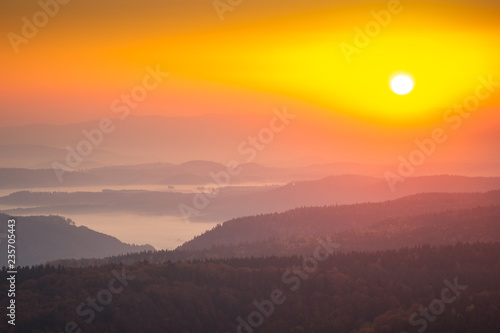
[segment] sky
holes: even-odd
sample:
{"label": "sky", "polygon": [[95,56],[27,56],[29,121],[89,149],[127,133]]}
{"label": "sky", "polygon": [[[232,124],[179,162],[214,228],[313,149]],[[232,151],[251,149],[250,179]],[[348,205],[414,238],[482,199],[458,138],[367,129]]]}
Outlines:
{"label": "sky", "polygon": [[[35,1],[1,1],[0,9],[2,79],[0,83],[0,126],[26,125],[35,123],[64,124],[118,116],[112,104],[143,82],[152,69],[162,73],[159,84],[147,92],[147,97],[130,111],[135,115],[190,116],[210,113],[233,114],[267,114],[271,108],[284,105],[301,110],[301,117],[329,125],[333,133],[340,127],[334,120],[341,117],[365,131],[367,125],[393,133],[441,125],[448,109],[474,95],[482,81],[500,82],[500,5],[495,0],[461,1],[295,1],[253,1],[166,0],[124,1],[70,0],[63,4],[48,0],[40,2],[47,5],[52,15],[40,15],[41,5]],[[499,122],[500,93],[492,89],[487,97],[479,100],[480,121],[474,120],[476,128],[468,131],[474,133]],[[414,79],[415,89],[405,97],[394,94],[389,87],[390,77],[398,73],[406,73]],[[454,111],[447,114],[450,126],[470,115]],[[26,20],[31,24],[35,21],[40,25],[34,31],[26,27]]]}

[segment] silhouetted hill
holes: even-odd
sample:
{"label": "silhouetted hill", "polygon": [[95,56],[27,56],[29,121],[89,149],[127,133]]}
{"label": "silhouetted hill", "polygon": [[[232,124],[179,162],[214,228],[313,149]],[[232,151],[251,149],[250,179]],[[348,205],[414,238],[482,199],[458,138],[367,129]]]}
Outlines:
{"label": "silhouetted hill", "polygon": [[[438,213],[390,218],[362,229],[351,229],[331,234],[327,234],[332,242],[339,244],[338,250],[342,252],[359,251],[374,251],[387,250],[426,245],[453,245],[459,243],[490,242],[500,242],[500,206],[491,206],[473,208],[465,210],[455,210]],[[317,245],[319,235],[299,235],[281,238],[275,237],[261,241],[240,243],[236,245],[215,245],[206,249],[189,252],[184,251],[185,258],[194,259],[243,257],[256,257],[296,255],[307,255],[312,252]],[[174,261],[174,253],[165,253],[165,258],[171,257]]]}
{"label": "silhouetted hill", "polygon": [[[312,206],[366,202],[377,202],[394,199],[413,194],[433,192],[447,192],[452,193],[461,192],[483,192],[500,189],[500,177],[469,177],[445,175],[408,178],[405,182],[397,185],[396,191],[392,192],[384,179],[357,175],[344,175],[342,176],[332,176],[317,180],[292,182],[284,186],[270,190],[264,193],[250,194],[242,198],[232,198],[231,207],[238,207],[242,215],[256,214],[247,207],[261,207],[260,213],[281,211],[295,207],[304,206]],[[223,211],[223,207],[218,207],[219,201],[213,205]]]}
{"label": "silhouetted hill", "polygon": [[[10,219],[16,219],[16,265],[30,265],[39,264],[57,259],[72,258],[98,258],[127,253],[154,250],[153,246],[147,245],[132,245],[123,243],[114,237],[97,232],[82,226],[77,227],[71,220],[58,216],[44,216],[12,217],[4,214],[0,214],[0,219],[5,227],[4,230],[7,231],[7,221]],[[2,262],[7,263],[7,239],[0,239],[2,252],[1,256]]]}
{"label": "silhouetted hill", "polygon": [[255,242],[265,240],[273,237],[280,238],[295,236],[324,235],[351,229],[358,230],[390,218],[441,212],[449,210],[456,210],[488,205],[498,205],[500,201],[500,190],[483,193],[434,193],[420,194],[380,203],[368,203],[348,205],[298,208],[281,213],[276,213],[238,218],[226,222],[180,246],[179,250],[198,250],[210,247],[214,245],[223,245],[238,244],[242,242]]}

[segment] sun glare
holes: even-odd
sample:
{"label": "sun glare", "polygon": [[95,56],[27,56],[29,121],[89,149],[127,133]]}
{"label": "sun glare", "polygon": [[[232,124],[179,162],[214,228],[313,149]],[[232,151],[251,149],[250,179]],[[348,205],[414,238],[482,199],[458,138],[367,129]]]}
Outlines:
{"label": "sun glare", "polygon": [[390,83],[391,89],[395,94],[402,95],[406,95],[410,93],[413,89],[414,87],[414,81],[410,75],[404,74],[400,74],[396,75],[392,78]]}

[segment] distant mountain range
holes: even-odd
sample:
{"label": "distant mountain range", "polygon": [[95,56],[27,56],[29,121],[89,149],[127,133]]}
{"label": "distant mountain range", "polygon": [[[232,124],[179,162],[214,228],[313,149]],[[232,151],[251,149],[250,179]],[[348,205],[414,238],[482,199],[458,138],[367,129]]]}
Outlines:
{"label": "distant mountain range", "polygon": [[[332,132],[331,126],[324,126],[319,119],[297,118],[263,149],[256,150],[256,160],[249,160],[251,155],[243,152],[252,146],[248,144],[239,149],[240,145],[266,127],[274,113],[269,109],[269,114],[233,115],[210,114],[191,117],[131,116],[125,120],[113,119],[114,130],[100,138],[96,135],[91,154],[83,158],[74,171],[104,166],[165,162],[177,164],[193,160],[212,160],[224,164],[230,160],[236,160],[241,163],[254,162],[282,167],[298,167],[316,164],[320,161],[353,162],[350,169],[328,174],[352,173],[373,176],[398,167],[398,155],[406,156],[416,148],[414,141],[428,136],[431,129],[424,128],[414,131],[404,131],[398,134],[398,141],[387,134],[385,128],[357,128],[364,125],[355,124],[339,117],[330,119],[337,127],[350,129]],[[22,126],[0,127],[0,166],[12,168],[50,168],[53,161],[64,164],[69,149],[75,150],[81,142],[91,140],[84,134],[99,128],[100,119],[92,121],[60,125],[35,124]],[[478,135],[466,136],[468,141],[458,137],[439,148],[439,152],[416,170],[416,175],[448,173],[478,176],[500,176],[500,159],[490,153],[495,150],[500,137],[493,126]],[[366,140],[384,149],[371,151],[366,149]],[[355,134],[363,132],[375,133],[372,138],[362,138]],[[355,164],[368,167],[351,167]],[[456,156],[455,151],[461,151],[460,156]]]}
{"label": "distant mountain range", "polygon": [[[165,192],[160,191],[120,190],[104,190],[100,192],[35,192],[23,191],[0,197],[0,208],[5,213],[15,215],[56,214],[64,215],[79,214],[121,213],[147,215],[169,215],[178,217],[182,215],[179,205],[197,210],[188,218],[192,221],[222,221],[238,217],[259,214],[281,212],[298,207],[349,204],[360,202],[380,202],[418,193],[439,192],[483,192],[500,189],[500,178],[467,177],[455,176],[430,176],[410,178],[398,186],[396,191],[392,192],[384,179],[364,176],[345,175],[328,177],[317,180],[291,182],[284,186],[272,186],[234,187],[222,188],[217,196],[210,198],[205,209],[197,209],[193,202],[195,193],[178,193],[175,189]],[[110,179],[120,174],[120,170],[104,168],[89,175],[101,179],[108,173]],[[162,179],[161,172],[150,166],[153,171],[145,173]],[[200,162],[192,162],[190,169],[203,168],[204,164]],[[125,167],[123,173],[134,172]],[[253,164],[250,168],[261,169]],[[10,181],[9,178],[0,178],[4,181]],[[177,168],[177,166],[168,166],[164,168]],[[212,164],[206,167],[216,168]],[[199,189],[206,192],[210,189]]]}
{"label": "distant mountain range", "polygon": [[16,266],[25,266],[39,264],[59,259],[100,258],[121,254],[155,250],[151,245],[132,245],[123,243],[114,237],[91,230],[83,226],[77,227],[71,220],[58,216],[42,216],[14,217],[0,213],[0,218],[4,226],[0,241],[2,266],[7,264],[7,221],[15,218],[16,252]]}
{"label": "distant mountain range", "polygon": [[[240,134],[247,132],[249,136],[270,122],[266,117],[248,117],[210,114],[192,117],[129,116],[126,120],[113,119],[114,130],[103,137],[94,147],[95,151],[84,159],[88,165],[106,165],[129,164],[134,161],[149,163],[170,161],[178,163],[195,159],[211,159],[221,161],[225,161],[234,157],[237,153],[238,144],[247,137]],[[16,167],[49,167],[52,161],[64,161],[67,153],[66,147],[76,148],[79,142],[89,140],[82,131],[91,132],[95,129],[99,129],[100,120],[62,125],[35,124],[22,126],[3,127],[0,133],[0,142],[4,145],[16,145],[18,150],[23,152],[22,164],[17,164]],[[18,161],[18,156],[16,152],[12,152],[8,155],[3,155],[0,159],[1,165],[13,165],[9,161]],[[30,160],[25,153],[33,152],[35,144],[39,148],[44,147],[45,155],[35,153]],[[274,116],[271,111],[269,117]],[[175,160],[170,159],[175,155]]]}
{"label": "distant mountain range", "polygon": [[[227,170],[227,166],[222,164],[209,161],[195,160],[179,164],[163,163],[102,167],[76,171],[67,171],[62,174],[62,183],[59,179],[53,169],[0,168],[0,188],[28,188],[32,189],[48,187],[101,186],[119,185],[123,186],[130,185],[202,185],[215,182],[210,173],[217,173]],[[231,176],[230,185],[252,182],[258,183],[271,182],[288,182],[292,180],[301,180],[322,177],[345,170],[345,167],[334,165],[305,168],[287,168],[267,167],[254,163],[244,163],[238,167],[242,169],[240,174]]]}

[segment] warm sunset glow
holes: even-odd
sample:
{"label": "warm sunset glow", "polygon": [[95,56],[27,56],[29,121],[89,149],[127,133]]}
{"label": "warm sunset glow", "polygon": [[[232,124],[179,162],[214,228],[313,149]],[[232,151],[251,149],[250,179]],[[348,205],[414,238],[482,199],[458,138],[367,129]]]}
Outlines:
{"label": "warm sunset glow", "polygon": [[500,307],[500,154],[500,0],[0,0],[0,205],[2,269],[9,276],[0,283],[2,310],[0,332],[290,332],[421,332],[500,333],[500,316],[493,316]]}
{"label": "warm sunset glow", "polygon": [[[144,16],[136,16],[133,9],[113,8],[113,20],[90,15],[113,6],[93,1],[88,4],[73,4],[61,11],[61,20],[51,21],[30,43],[20,45],[21,52],[15,55],[7,38],[1,52],[5,67],[0,96],[3,109],[12,109],[8,117],[18,124],[23,116],[27,121],[43,121],[42,114],[55,121],[88,120],[104,115],[115,96],[139,80],[146,65],[158,65],[172,74],[167,82],[141,106],[140,114],[181,115],[221,111],[235,113],[250,109],[263,114],[262,107],[253,107],[269,101],[260,94],[307,103],[355,119],[385,126],[404,127],[440,123],[444,110],[474,91],[479,76],[500,75],[498,62],[500,51],[497,41],[500,31],[493,12],[498,8],[479,7],[473,8],[453,3],[437,5],[431,1],[402,2],[402,13],[392,16],[390,25],[381,28],[379,34],[368,39],[366,47],[359,47],[348,63],[339,47],[342,42],[355,45],[357,27],[364,31],[365,25],[374,19],[369,12],[387,8],[387,1],[350,4],[340,7],[334,4],[317,11],[301,11],[298,3],[279,9],[264,3],[226,13],[227,19],[222,23],[209,5],[205,10],[190,11],[191,7],[143,6]],[[418,76],[418,88],[401,98],[387,87],[387,79],[399,68]],[[27,6],[4,19],[12,31],[18,32],[22,24],[20,18],[31,9]],[[500,101],[496,93],[481,105],[490,107]],[[187,25],[177,17],[179,12],[192,18],[193,24]],[[81,22],[93,18],[91,29],[83,29]],[[27,89],[32,93],[30,99],[19,98]],[[41,113],[33,108],[33,103],[48,113]],[[274,18],[270,19],[261,16],[263,11]],[[191,98],[193,90],[198,98]],[[231,98],[236,92],[239,99]]]}

